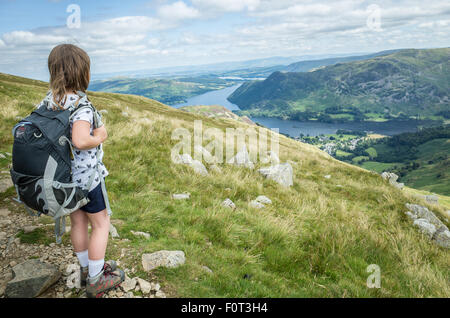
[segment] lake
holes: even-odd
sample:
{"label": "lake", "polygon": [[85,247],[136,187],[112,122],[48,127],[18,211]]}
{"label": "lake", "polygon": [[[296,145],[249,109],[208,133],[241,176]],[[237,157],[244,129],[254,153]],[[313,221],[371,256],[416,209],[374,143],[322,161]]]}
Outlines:
{"label": "lake", "polygon": [[[251,120],[269,128],[278,128],[280,133],[287,134],[292,137],[298,137],[301,133],[305,135],[315,136],[323,134],[333,134],[339,129],[363,131],[367,131],[389,136],[406,132],[413,132],[417,131],[419,126],[429,126],[437,123],[430,120],[415,120],[397,121],[375,122],[360,122],[338,123],[328,123],[313,121],[307,121],[305,122],[293,120],[283,120],[275,118],[256,117],[252,117]],[[189,98],[186,103],[174,105],[173,107],[178,108],[184,106],[207,105],[221,105],[230,110],[239,110],[238,106],[228,101],[227,97],[233,93],[241,84],[237,84],[223,89],[209,92]]]}
{"label": "lake", "polygon": [[171,106],[177,108],[185,106],[208,105],[221,105],[225,107],[230,110],[239,110],[238,106],[228,101],[227,97],[231,95],[241,84],[237,84],[223,89],[212,91],[199,95],[189,98],[186,103],[179,104]]}

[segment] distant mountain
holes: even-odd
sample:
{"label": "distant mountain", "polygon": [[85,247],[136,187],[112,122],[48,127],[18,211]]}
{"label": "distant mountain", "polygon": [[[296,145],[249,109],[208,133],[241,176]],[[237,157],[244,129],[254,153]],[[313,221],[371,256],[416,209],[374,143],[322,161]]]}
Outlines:
{"label": "distant mountain", "polygon": [[276,65],[268,67],[258,67],[234,70],[223,73],[222,76],[237,76],[245,78],[266,78],[276,71],[287,72],[305,72],[313,70],[317,68],[334,64],[339,63],[369,59],[378,56],[388,55],[399,50],[390,50],[388,51],[384,51],[363,55],[353,55],[324,58],[319,58],[304,60],[286,65]]}
{"label": "distant mountain", "polygon": [[[329,65],[310,72],[275,72],[263,81],[245,82],[229,97],[230,101],[236,104],[243,110],[242,114],[297,119],[318,119],[324,121],[357,120],[369,119],[378,120],[393,118],[405,118],[418,115],[423,118],[443,118],[442,114],[449,111],[450,103],[450,48],[439,49],[406,49],[364,60]],[[311,66],[303,62],[291,65],[291,69],[305,69]]]}

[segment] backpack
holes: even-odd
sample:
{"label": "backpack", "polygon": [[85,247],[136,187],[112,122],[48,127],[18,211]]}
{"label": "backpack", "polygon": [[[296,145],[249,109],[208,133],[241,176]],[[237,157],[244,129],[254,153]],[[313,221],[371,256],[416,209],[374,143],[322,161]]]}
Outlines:
{"label": "backpack", "polygon": [[[88,203],[88,191],[81,188],[72,180],[71,163],[73,156],[73,150],[70,133],[70,119],[80,110],[87,107],[92,109],[94,116],[94,129],[101,126],[101,117],[87,98],[86,94],[77,91],[79,98],[77,103],[64,110],[52,110],[48,108],[48,104],[53,102],[49,94],[33,112],[14,126],[12,132],[14,140],[13,144],[11,177],[17,193],[17,201],[24,204],[30,215],[37,216],[43,214],[51,216],[55,219],[55,234],[57,243],[61,243],[61,239],[65,231],[65,217]],[[109,215],[111,211],[103,178],[100,178],[103,195],[105,199],[105,204]],[[87,188],[89,190],[96,174],[94,170],[89,179]],[[100,151],[97,151],[98,163]],[[32,210],[38,211],[35,214]]]}

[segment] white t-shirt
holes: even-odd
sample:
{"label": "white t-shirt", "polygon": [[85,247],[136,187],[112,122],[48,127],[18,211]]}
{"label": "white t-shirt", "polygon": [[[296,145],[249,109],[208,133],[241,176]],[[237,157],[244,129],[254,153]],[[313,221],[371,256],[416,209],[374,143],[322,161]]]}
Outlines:
{"label": "white t-shirt", "polygon": [[[87,190],[87,184],[92,173],[97,173],[89,191],[91,191],[100,184],[100,178],[104,178],[108,175],[108,171],[102,162],[103,154],[102,144],[100,147],[84,150],[77,149],[74,145],[73,148],[74,152],[73,155],[74,157],[71,161],[72,177],[72,181],[82,188]],[[72,131],[73,123],[80,120],[86,121],[90,123],[90,133],[93,134],[94,115],[92,109],[88,108],[85,108],[75,113],[70,120],[70,133],[72,136]],[[67,94],[64,103],[61,104],[65,109],[74,104],[78,101],[79,96],[75,94]],[[100,151],[99,158],[100,176],[96,168],[97,162],[97,151]],[[54,97],[50,94],[46,96],[50,100]]]}

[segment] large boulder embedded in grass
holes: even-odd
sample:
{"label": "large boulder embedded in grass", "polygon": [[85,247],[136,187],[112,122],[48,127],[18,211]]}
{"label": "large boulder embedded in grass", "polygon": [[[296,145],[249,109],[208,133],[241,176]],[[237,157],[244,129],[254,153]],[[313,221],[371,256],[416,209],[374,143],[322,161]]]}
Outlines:
{"label": "large boulder embedded in grass", "polygon": [[172,251],[163,250],[148,254],[142,254],[142,264],[145,271],[150,271],[160,266],[172,268],[177,267],[185,263],[185,255],[183,251]]}
{"label": "large boulder embedded in grass", "polygon": [[409,211],[405,213],[413,222],[414,226],[418,227],[420,231],[427,236],[438,245],[444,248],[450,248],[450,232],[446,225],[432,212],[425,207],[415,204],[405,204]]}
{"label": "large boulder embedded in grass", "polygon": [[177,163],[179,163],[184,164],[189,166],[197,173],[204,176],[209,174],[206,168],[200,161],[192,159],[192,157],[188,154],[184,154],[182,155],[178,155],[176,164]]}
{"label": "large boulder embedded in grass", "polygon": [[252,161],[251,163],[250,157],[248,153],[245,144],[242,149],[232,158],[228,161],[228,164],[231,164],[239,166],[243,166],[247,168],[254,169],[254,165]]}
{"label": "large boulder embedded in grass", "polygon": [[49,287],[59,280],[61,274],[55,266],[42,262],[37,259],[31,259],[17,265],[12,268],[13,274],[13,279],[6,285],[5,296],[9,298],[31,298],[36,297],[43,293]]}
{"label": "large boulder embedded in grass", "polygon": [[258,172],[267,178],[273,180],[286,187],[292,186],[293,184],[293,171],[292,166],[288,163],[284,163],[268,167],[259,169]]}
{"label": "large boulder embedded in grass", "polygon": [[400,177],[394,173],[387,172],[383,172],[381,175],[381,177],[385,180],[389,181],[390,184],[396,187],[401,190],[404,186],[404,183],[398,183],[397,180]]}

